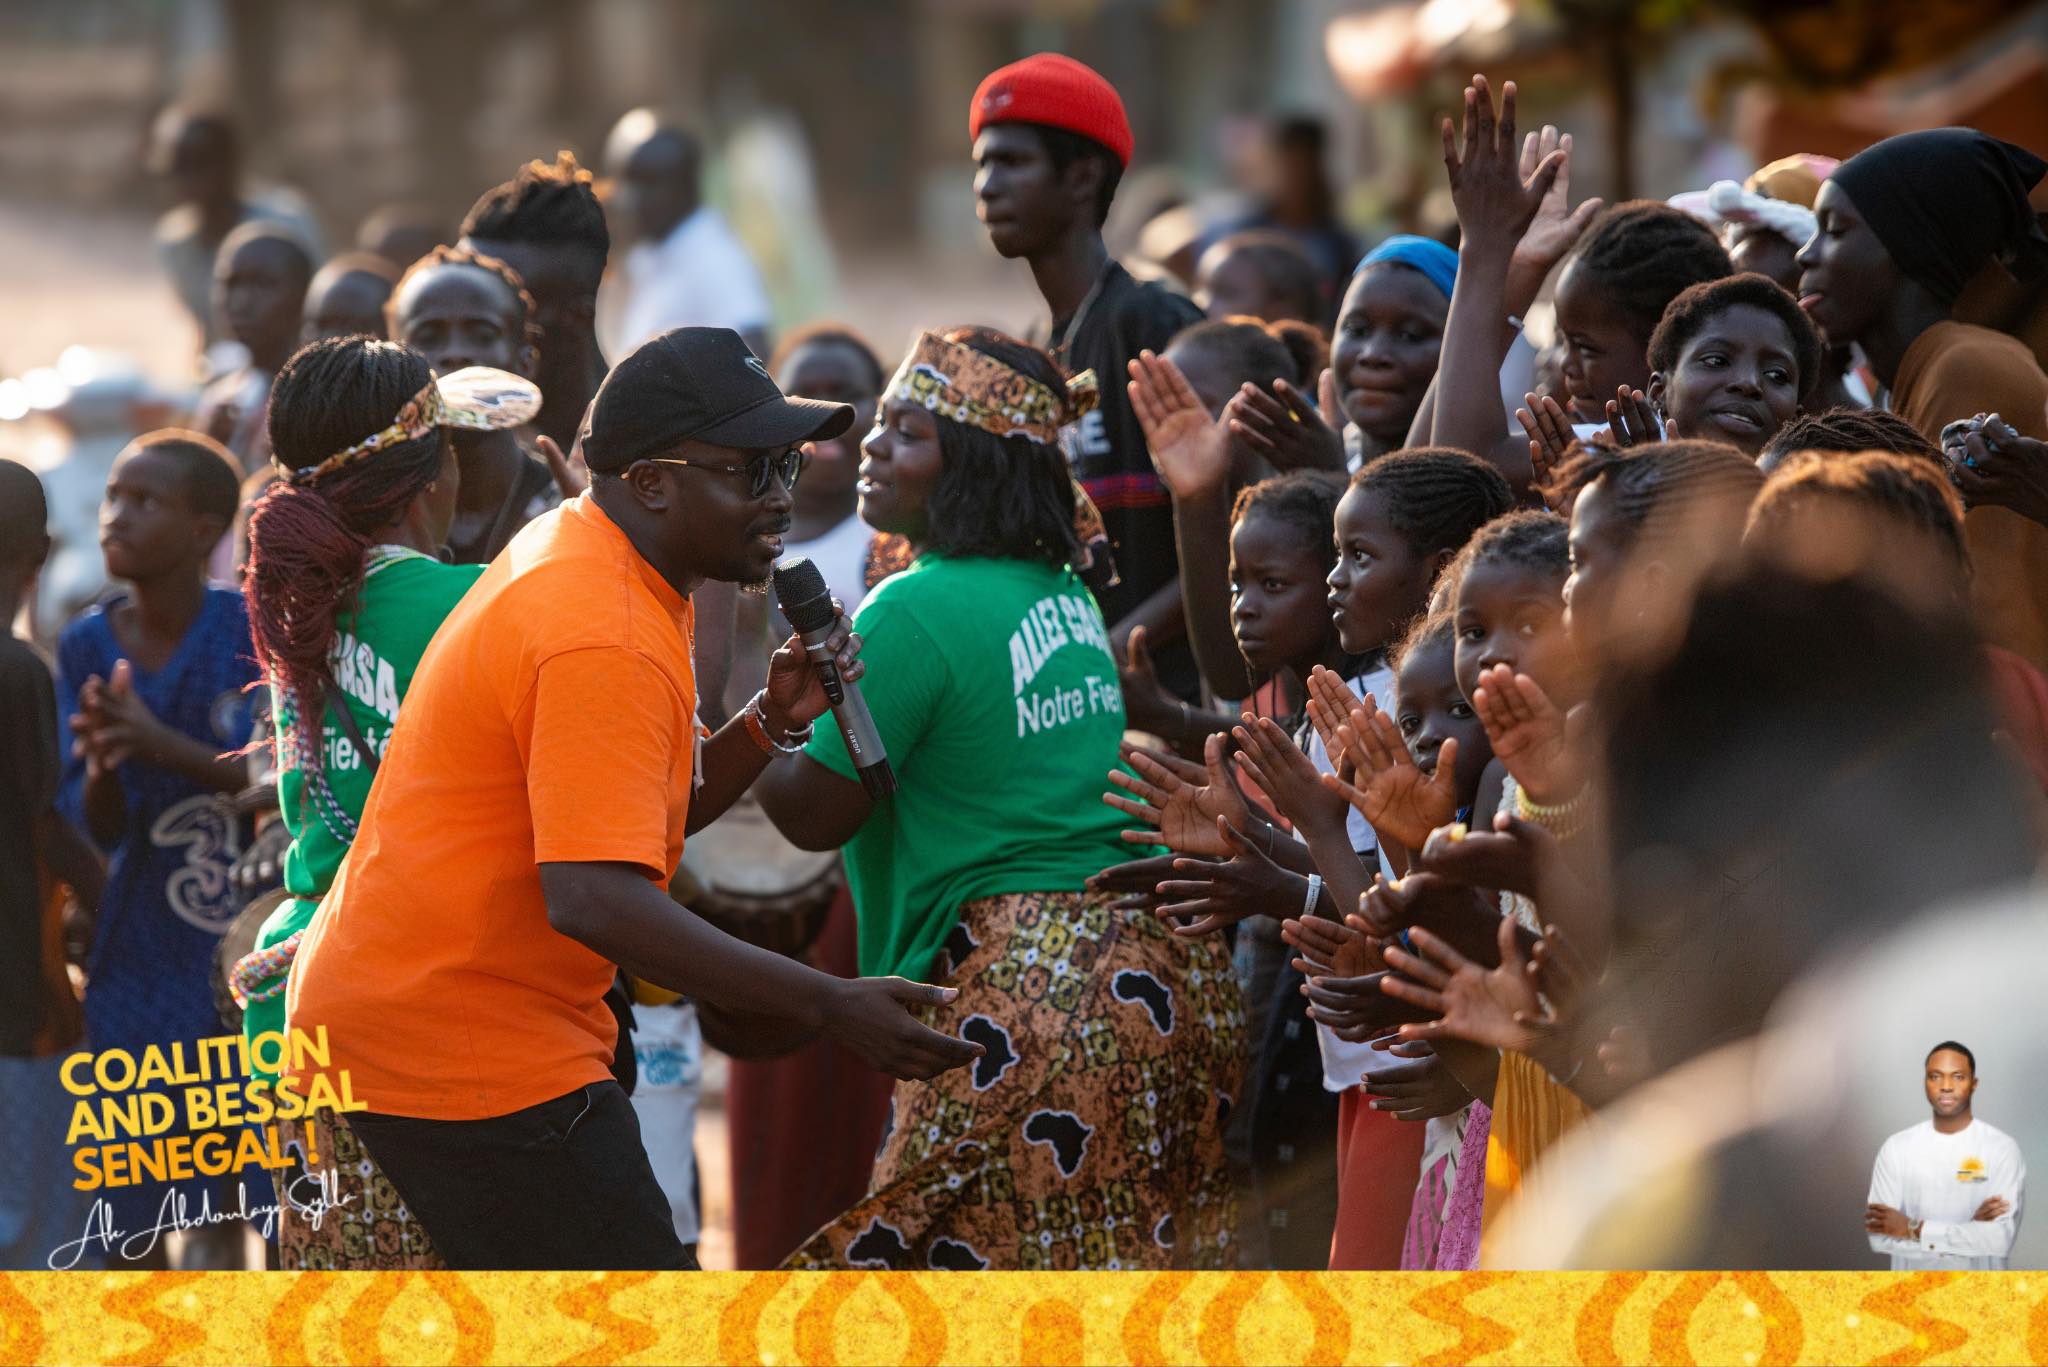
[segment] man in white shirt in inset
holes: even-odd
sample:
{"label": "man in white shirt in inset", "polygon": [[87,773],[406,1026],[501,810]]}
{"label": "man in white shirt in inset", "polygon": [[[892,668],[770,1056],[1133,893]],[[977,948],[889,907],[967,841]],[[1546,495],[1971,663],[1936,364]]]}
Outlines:
{"label": "man in white shirt in inset", "polygon": [[1874,1170],[1865,1221],[1872,1251],[1890,1255],[1892,1270],[2004,1270],[2017,1233],[2026,1170],[2018,1145],[2008,1136],[1972,1115],[1972,1098],[1978,1084],[1972,1051],[1953,1040],[1936,1045],[1925,1062],[1925,1088],[1932,1119],[1891,1136],[1880,1149]]}
{"label": "man in white shirt in inset", "polygon": [[606,141],[606,170],[613,182],[615,222],[636,238],[601,294],[599,317],[607,354],[624,355],[652,336],[683,326],[727,327],[739,333],[756,355],[766,356],[771,307],[756,264],[719,212],[701,202],[701,146],[690,132],[663,123],[652,110],[636,109],[621,117]]}

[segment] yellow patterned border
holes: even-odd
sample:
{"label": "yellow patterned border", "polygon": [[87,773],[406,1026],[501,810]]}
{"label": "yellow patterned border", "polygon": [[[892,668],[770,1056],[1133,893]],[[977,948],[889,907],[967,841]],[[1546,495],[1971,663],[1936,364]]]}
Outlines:
{"label": "yellow patterned border", "polygon": [[1372,1363],[1799,1364],[2048,1363],[2048,1275],[1927,1273],[997,1274],[830,1273],[168,1274],[0,1274],[0,1363],[591,1364],[621,1363],[790,1364]]}

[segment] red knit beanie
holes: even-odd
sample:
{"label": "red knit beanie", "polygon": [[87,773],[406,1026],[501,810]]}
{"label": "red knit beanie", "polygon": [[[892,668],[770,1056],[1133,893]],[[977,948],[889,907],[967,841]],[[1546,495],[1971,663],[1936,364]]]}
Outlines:
{"label": "red knit beanie", "polygon": [[970,114],[970,140],[977,138],[985,126],[1026,121],[1064,129],[1102,144],[1128,169],[1134,143],[1123,103],[1114,87],[1091,67],[1058,53],[1040,53],[1000,68],[986,76],[974,94]]}

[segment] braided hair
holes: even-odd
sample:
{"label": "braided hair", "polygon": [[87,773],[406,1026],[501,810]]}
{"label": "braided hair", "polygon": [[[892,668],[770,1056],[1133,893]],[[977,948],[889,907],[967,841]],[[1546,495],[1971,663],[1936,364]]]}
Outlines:
{"label": "braided hair", "polygon": [[1335,509],[1346,487],[1334,473],[1301,470],[1266,479],[1240,489],[1233,504],[1231,518],[1233,527],[1255,513],[1279,521],[1302,533],[1305,542],[1318,556],[1326,574],[1336,563],[1334,528]]}
{"label": "braided hair", "polygon": [[536,159],[526,163],[512,179],[488,190],[475,202],[461,224],[460,236],[472,240],[516,242],[582,248],[594,254],[600,267],[609,254],[610,237],[601,205],[595,193],[592,173],[579,165],[573,153],[563,149],[552,164]]}
{"label": "braided hair", "polygon": [[1555,473],[1550,492],[1572,498],[1597,483],[1604,486],[1622,550],[1659,545],[1681,532],[1690,538],[1706,535],[1714,542],[1737,542],[1749,509],[1765,479],[1753,461],[1733,446],[1708,440],[1675,440],[1621,449],[1594,447],[1583,449]]}
{"label": "braided hair", "polygon": [[[364,557],[375,533],[399,520],[416,497],[439,476],[445,456],[447,435],[439,428],[412,440],[395,443],[303,483],[287,474],[255,503],[248,522],[249,557],[243,578],[257,660],[293,708],[301,726],[316,728],[325,706],[337,617],[352,607],[364,579]],[[316,340],[293,355],[276,376],[270,397],[269,429],[274,459],[286,471],[304,472],[384,428],[434,377],[425,359],[395,343],[356,337]]]}
{"label": "braided hair", "polygon": [[1379,496],[1391,524],[1422,555],[1464,546],[1477,530],[1509,511],[1515,501],[1507,481],[1493,466],[1461,450],[1444,447],[1417,447],[1389,454],[1366,465],[1350,478],[1350,488]]}
{"label": "braided hair", "polygon": [[412,278],[443,266],[470,266],[490,274],[505,286],[516,302],[518,310],[517,327],[523,347],[537,348],[541,340],[541,330],[536,320],[537,304],[518,272],[502,260],[466,246],[439,244],[407,267],[392,290],[387,307],[387,320],[393,334],[397,332],[397,303]]}
{"label": "braided hair", "polygon": [[1772,314],[1785,326],[1798,370],[1798,393],[1809,393],[1819,378],[1821,346],[1818,332],[1789,292],[1766,276],[1752,272],[1704,282],[1686,288],[1670,301],[1650,338],[1646,352],[1650,369],[1671,377],[1686,346],[1722,314],[1736,307],[1751,306]]}
{"label": "braided hair", "polygon": [[1608,294],[1634,334],[1648,341],[1674,298],[1693,285],[1732,275],[1733,264],[1715,234],[1692,215],[1659,201],[1635,200],[1612,206],[1598,218],[1569,257],[1579,274]]}
{"label": "braided hair", "polygon": [[1758,462],[1768,473],[1788,454],[1801,451],[1836,452],[1886,451],[1931,462],[1938,468],[1944,468],[1943,456],[1935,444],[1903,418],[1886,410],[1837,407],[1797,418],[1783,427],[1764,445]]}
{"label": "braided hair", "polygon": [[1462,580],[1473,568],[1483,564],[1511,564],[1555,577],[1560,583],[1570,572],[1567,521],[1553,512],[1524,509],[1501,514],[1480,528],[1440,575],[1431,600],[1437,603],[1454,603]]}

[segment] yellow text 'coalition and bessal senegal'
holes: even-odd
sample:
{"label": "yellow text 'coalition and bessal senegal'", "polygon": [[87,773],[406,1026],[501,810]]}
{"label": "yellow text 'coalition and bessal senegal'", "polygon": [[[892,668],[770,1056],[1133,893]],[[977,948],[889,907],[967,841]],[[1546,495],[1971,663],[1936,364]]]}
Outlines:
{"label": "yellow text 'coalition and bessal senegal'", "polygon": [[[354,1095],[348,1073],[307,1072],[327,1064],[328,1050],[324,1031],[269,1032],[255,1037],[223,1036],[164,1047],[151,1046],[138,1056],[122,1049],[70,1055],[60,1069],[64,1087],[76,1097],[65,1142],[96,1141],[74,1151],[75,1187],[85,1191],[149,1180],[182,1180],[196,1175],[218,1175],[248,1167],[283,1168],[288,1164],[272,1121],[297,1119],[324,1111],[349,1112],[367,1109]],[[251,1063],[267,1071],[292,1071],[303,1077],[250,1078]]]}

